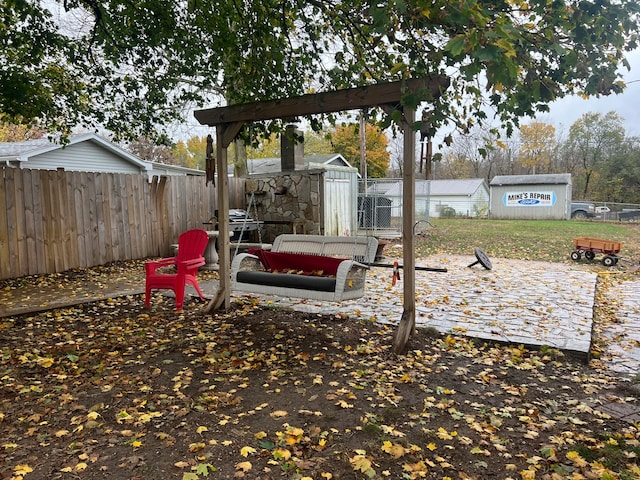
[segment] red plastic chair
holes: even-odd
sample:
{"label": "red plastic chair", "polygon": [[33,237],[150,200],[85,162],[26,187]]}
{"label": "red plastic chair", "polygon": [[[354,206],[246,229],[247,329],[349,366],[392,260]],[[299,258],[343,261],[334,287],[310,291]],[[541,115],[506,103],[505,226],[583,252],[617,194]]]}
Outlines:
{"label": "red plastic chair", "polygon": [[[146,283],[145,300],[145,307],[150,308],[150,295],[152,289],[169,289],[174,291],[176,299],[176,311],[182,311],[185,288],[186,284],[192,285],[202,300],[205,300],[196,278],[197,270],[206,263],[203,255],[209,239],[206,231],[199,229],[194,229],[182,233],[179,238],[177,256],[158,260],[145,262]],[[176,266],[176,273],[163,273],[157,272],[158,268]]]}

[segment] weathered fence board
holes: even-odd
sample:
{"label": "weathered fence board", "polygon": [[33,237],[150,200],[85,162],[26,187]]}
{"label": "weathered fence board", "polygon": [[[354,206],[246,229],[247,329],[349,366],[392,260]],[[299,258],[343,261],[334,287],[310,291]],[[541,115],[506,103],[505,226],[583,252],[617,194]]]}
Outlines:
{"label": "weathered fence board", "polygon": [[[187,176],[155,177],[150,181],[145,175],[10,169],[4,167],[0,172],[0,279],[59,272],[70,269],[94,266],[116,261],[163,256],[169,253],[171,244],[176,242],[180,233],[191,228],[203,228],[203,223],[209,220],[216,208],[217,196],[214,187],[205,185],[205,177]],[[230,179],[230,208],[245,208],[244,179]]]}
{"label": "weathered fence board", "polygon": [[2,180],[2,185],[4,189],[0,194],[0,278],[6,278],[2,275],[9,275],[11,271],[10,264],[9,244],[10,245],[8,228],[1,228],[4,226],[8,226],[8,208],[6,196],[6,187],[7,175],[5,171],[0,170],[0,177]]}

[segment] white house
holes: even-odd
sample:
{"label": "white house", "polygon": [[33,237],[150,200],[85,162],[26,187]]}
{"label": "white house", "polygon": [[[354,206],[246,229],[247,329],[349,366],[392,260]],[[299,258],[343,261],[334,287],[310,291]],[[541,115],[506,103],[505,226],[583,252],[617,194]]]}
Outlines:
{"label": "white house", "polygon": [[[415,210],[417,218],[427,218],[445,216],[461,216],[474,217],[487,215],[489,203],[489,188],[486,181],[482,178],[474,178],[472,179],[433,180],[416,180],[415,190],[416,194],[416,203]],[[402,180],[381,179],[367,189],[367,194],[389,199],[391,207],[391,217],[402,217]]]}
{"label": "white house", "polygon": [[12,168],[75,171],[80,172],[91,172],[145,174],[149,176],[176,175],[206,175],[203,171],[145,161],[95,133],[71,135],[67,144],[54,143],[47,138],[18,142],[0,142],[0,166]]}

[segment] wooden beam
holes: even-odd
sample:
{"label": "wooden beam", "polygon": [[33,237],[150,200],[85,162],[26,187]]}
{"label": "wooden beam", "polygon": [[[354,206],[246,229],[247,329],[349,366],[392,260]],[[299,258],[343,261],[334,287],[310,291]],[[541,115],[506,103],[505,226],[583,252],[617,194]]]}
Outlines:
{"label": "wooden beam", "polygon": [[225,126],[223,133],[221,137],[222,145],[225,149],[229,147],[244,125],[244,122],[235,122]]}
{"label": "wooden beam", "polygon": [[386,104],[398,104],[406,93],[428,89],[433,97],[437,98],[449,85],[449,79],[444,76],[436,76],[432,78],[419,78],[380,84],[376,84],[360,87],[275,100],[258,102],[199,110],[194,112],[196,119],[203,125],[214,126],[239,122],[241,123],[336,112],[380,106]]}

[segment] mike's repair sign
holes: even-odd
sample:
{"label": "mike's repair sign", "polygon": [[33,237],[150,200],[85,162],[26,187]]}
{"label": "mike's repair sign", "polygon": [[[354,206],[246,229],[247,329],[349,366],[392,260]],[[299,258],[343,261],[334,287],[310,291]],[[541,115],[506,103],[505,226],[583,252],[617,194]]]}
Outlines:
{"label": "mike's repair sign", "polygon": [[514,206],[518,207],[527,206],[553,206],[556,201],[556,196],[554,191],[521,191],[519,192],[505,192],[503,198],[503,202],[505,206]]}

